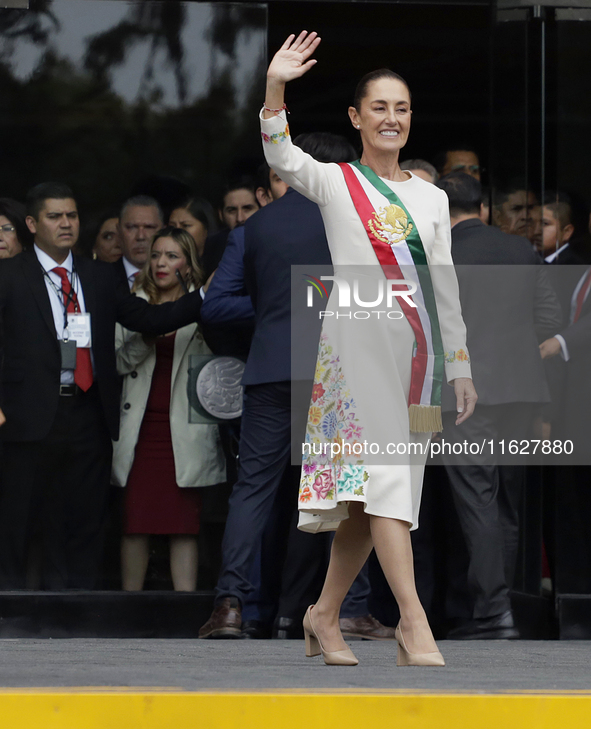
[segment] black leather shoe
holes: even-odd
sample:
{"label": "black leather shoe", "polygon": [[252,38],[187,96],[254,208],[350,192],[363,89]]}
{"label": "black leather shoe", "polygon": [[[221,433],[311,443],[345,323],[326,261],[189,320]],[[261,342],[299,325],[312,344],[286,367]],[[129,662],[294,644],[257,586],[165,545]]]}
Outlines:
{"label": "black leather shoe", "polygon": [[295,620],[291,618],[283,617],[277,617],[274,622],[273,626],[272,635],[272,639],[297,639],[301,640],[304,636],[302,624],[302,620]]}
{"label": "black leather shoe", "polygon": [[447,639],[454,640],[484,640],[507,639],[517,639],[520,637],[519,632],[515,626],[511,609],[499,615],[486,618],[472,620],[460,626],[449,631],[447,635]]}
{"label": "black leather shoe", "polygon": [[271,637],[271,631],[270,626],[258,620],[250,620],[242,622],[242,637],[245,639],[267,639]]}

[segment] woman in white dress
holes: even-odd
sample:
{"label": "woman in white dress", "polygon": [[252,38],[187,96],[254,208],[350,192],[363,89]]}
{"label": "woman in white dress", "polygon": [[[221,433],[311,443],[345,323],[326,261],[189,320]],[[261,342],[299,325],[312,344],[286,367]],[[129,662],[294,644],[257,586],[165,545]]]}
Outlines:
{"label": "woman in white dress", "polygon": [[[326,664],[357,665],[357,661],[340,634],[338,619],[341,603],[373,547],[399,606],[401,617],[397,632],[399,665],[444,665],[416,592],[409,529],[416,528],[426,452],[431,432],[440,430],[440,392],[443,378],[456,389],[459,424],[472,414],[477,397],[472,382],[456,281],[452,266],[448,204],[444,192],[399,167],[399,152],[407,141],[411,119],[411,95],[405,80],[386,68],[362,78],[348,114],[355,129],[359,130],[364,151],[359,162],[345,165],[319,163],[292,145],[285,114],[284,84],[305,74],[316,62],[311,56],[321,40],[316,33],[303,32],[296,38],[290,35],[268,68],[265,104],[260,116],[266,160],[282,179],[320,206],[333,261],[336,281],[325,314],[309,415],[300,494],[300,528],[310,531],[337,529],[326,579],[318,604],[309,608],[304,621],[307,655],[323,655]],[[354,449],[364,442],[378,444],[382,453],[386,444],[416,444],[420,457],[383,463]],[[368,301],[380,290],[389,306],[386,317],[356,318],[342,308],[354,301]]]}

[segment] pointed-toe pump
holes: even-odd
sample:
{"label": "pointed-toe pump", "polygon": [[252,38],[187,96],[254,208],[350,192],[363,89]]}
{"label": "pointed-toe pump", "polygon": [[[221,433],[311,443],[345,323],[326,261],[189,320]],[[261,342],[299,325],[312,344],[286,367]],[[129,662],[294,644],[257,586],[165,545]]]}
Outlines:
{"label": "pointed-toe pump", "polygon": [[332,665],[353,666],[358,665],[358,661],[351,650],[349,648],[338,651],[326,651],[323,647],[320,640],[317,635],[312,623],[311,613],[313,606],[309,606],[307,611],[303,620],[303,626],[305,638],[306,656],[310,657],[319,655],[323,656],[324,662],[328,665]]}
{"label": "pointed-toe pump", "polygon": [[400,625],[399,623],[395,631],[395,636],[398,643],[398,651],[397,666],[445,666],[445,661],[441,653],[437,651],[426,653],[413,653],[409,652],[406,646]]}

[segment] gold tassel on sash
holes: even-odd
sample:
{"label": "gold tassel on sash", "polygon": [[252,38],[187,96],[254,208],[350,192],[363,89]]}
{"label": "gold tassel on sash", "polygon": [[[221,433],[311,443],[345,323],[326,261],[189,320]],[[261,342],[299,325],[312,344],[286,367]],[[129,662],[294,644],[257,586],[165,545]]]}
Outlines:
{"label": "gold tassel on sash", "polygon": [[441,432],[443,428],[440,406],[434,406],[411,404],[409,407],[409,415],[410,431],[419,433]]}

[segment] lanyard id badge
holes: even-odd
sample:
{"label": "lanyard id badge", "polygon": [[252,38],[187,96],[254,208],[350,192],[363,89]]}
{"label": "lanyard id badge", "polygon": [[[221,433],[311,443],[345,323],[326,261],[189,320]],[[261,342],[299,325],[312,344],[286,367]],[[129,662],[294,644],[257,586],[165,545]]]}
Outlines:
{"label": "lanyard id badge", "polygon": [[67,314],[67,329],[69,336],[69,340],[74,342],[78,348],[91,348],[91,320],[90,313],[83,313],[77,312]]}

